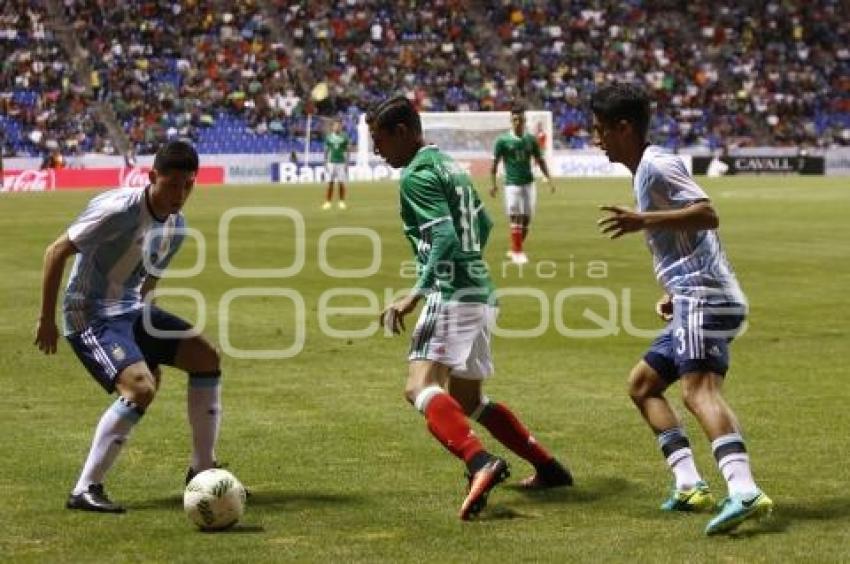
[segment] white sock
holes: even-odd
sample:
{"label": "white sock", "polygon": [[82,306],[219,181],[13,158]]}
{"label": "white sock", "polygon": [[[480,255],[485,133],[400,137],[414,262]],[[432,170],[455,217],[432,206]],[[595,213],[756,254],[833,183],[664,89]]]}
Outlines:
{"label": "white sock", "polygon": [[717,460],[718,466],[727,483],[729,495],[742,494],[751,494],[759,491],[752,475],[749,459],[741,435],[736,432],[716,438],[712,443],[712,449]]}
{"label": "white sock", "polygon": [[104,413],[97,426],[89,453],[73,493],[78,494],[86,491],[91,484],[102,483],[105,475],[112,466],[128,437],[133,427],[145,413],[133,403],[120,396]]}
{"label": "white sock", "polygon": [[190,374],[187,395],[187,408],[189,422],[192,430],[193,448],[191,467],[196,473],[213,467],[215,462],[215,450],[221,418],[221,389],[220,372],[215,372]]}
{"label": "white sock", "polygon": [[687,490],[696,486],[696,484],[702,480],[696,466],[691,448],[683,448],[670,455],[667,459],[667,461],[674,475],[676,484],[676,489],[681,490]]}
{"label": "white sock", "polygon": [[696,467],[689,441],[682,427],[674,427],[659,433],[657,439],[667,462],[674,475],[676,489],[685,490],[693,488],[697,483],[701,481],[701,477]]}

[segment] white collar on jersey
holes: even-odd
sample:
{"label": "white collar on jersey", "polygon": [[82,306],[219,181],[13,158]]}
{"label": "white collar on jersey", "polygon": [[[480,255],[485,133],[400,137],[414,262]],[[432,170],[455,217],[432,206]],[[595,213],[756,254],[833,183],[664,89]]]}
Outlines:
{"label": "white collar on jersey", "polygon": [[433,143],[429,143],[429,144],[424,145],[418,150],[417,151],[417,155],[421,152],[425,150],[434,149],[438,149],[437,145]]}

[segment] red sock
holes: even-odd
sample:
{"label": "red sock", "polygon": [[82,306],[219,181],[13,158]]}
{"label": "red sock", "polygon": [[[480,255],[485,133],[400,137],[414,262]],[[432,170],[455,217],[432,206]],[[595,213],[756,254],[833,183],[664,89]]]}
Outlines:
{"label": "red sock", "polygon": [[517,224],[511,224],[511,251],[517,253],[522,252],[523,240],[522,226]]}
{"label": "red sock", "polygon": [[484,450],[483,446],[472,430],[461,407],[454,398],[445,393],[438,393],[431,398],[424,412],[429,430],[439,442],[443,444],[451,453],[465,462],[469,462],[477,454]]}
{"label": "red sock", "polygon": [[326,201],[331,201],[333,196],[333,185],[329,184],[326,191]]}
{"label": "red sock", "polygon": [[344,184],[340,184],[339,187],[339,197],[340,201],[346,200],[345,199],[346,193],[346,189]]}
{"label": "red sock", "polygon": [[488,403],[478,420],[498,441],[522,458],[536,466],[544,464],[553,458],[536,440],[507,406],[497,403]]}

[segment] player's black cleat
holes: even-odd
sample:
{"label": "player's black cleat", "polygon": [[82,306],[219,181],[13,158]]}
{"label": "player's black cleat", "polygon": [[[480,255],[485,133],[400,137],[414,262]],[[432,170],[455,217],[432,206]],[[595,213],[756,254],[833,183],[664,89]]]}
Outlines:
{"label": "player's black cleat", "polygon": [[520,482],[520,487],[530,490],[539,490],[573,485],[573,478],[571,474],[558,460],[554,458],[547,463],[537,467],[535,474],[526,478]]}
{"label": "player's black cleat", "polygon": [[105,513],[125,513],[124,507],[113,502],[107,497],[102,484],[90,484],[87,490],[78,494],[70,494],[65,507],[69,509]]}
{"label": "player's black cleat", "polygon": [[494,487],[506,479],[510,474],[507,463],[504,459],[497,457],[492,457],[489,461],[469,478],[469,491],[460,509],[459,516],[462,520],[469,520],[478,514],[486,507],[488,494]]}

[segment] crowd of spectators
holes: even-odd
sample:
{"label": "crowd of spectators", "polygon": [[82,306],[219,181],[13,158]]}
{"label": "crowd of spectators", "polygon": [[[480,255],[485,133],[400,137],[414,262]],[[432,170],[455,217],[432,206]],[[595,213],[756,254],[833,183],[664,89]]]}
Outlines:
{"label": "crowd of spectators", "polygon": [[88,102],[85,86],[75,79],[71,66],[47,21],[46,3],[42,0],[12,0],[1,3],[0,11],[0,128],[0,144],[5,155],[22,154],[44,155],[57,152],[69,155],[91,151],[105,151],[108,147],[108,137],[103,126],[96,119]]}
{"label": "crowd of spectators", "polygon": [[587,119],[582,97],[602,81],[620,80],[642,83],[657,101],[658,119],[653,123],[654,138],[673,147],[698,145],[785,145],[808,146],[850,145],[850,4],[843,0],[785,1],[762,1],[718,0],[710,2],[615,0],[588,2],[535,1],[501,3],[489,12],[488,19],[497,29],[503,46],[517,62],[519,85],[523,93],[541,100],[555,113],[559,137],[564,140],[586,137]]}
{"label": "crowd of spectators", "polygon": [[806,148],[850,144],[850,8],[843,0],[689,2],[682,0],[494,0],[474,4],[457,0],[347,0],[338,2],[236,0],[231,2],[63,0],[66,19],[91,64],[88,88],[81,87],[46,22],[45,1],[11,0],[0,15],[0,47],[4,61],[0,76],[5,130],[25,139],[18,150],[106,150],[103,131],[88,109],[91,98],[110,104],[138,154],[150,153],[162,140],[176,136],[193,138],[202,152],[294,151],[303,136],[305,112],[340,116],[353,136],[358,115],[373,102],[393,92],[405,92],[423,111],[500,110],[520,98],[555,115],[555,147],[585,147],[591,143],[587,97],[601,81],[635,81],[650,90],[657,104],[652,139],[673,148],[742,145],[792,145]]}
{"label": "crowd of spectators", "polygon": [[222,122],[232,126],[226,131],[235,147],[240,146],[249,132],[262,135],[269,133],[283,137],[292,136],[291,122],[301,111],[300,97],[295,93],[303,86],[290,72],[290,60],[284,45],[274,39],[264,15],[253,0],[240,0],[220,4],[196,1],[172,2],[119,2],[80,0],[65,0],[66,11],[94,62],[93,75],[98,84],[98,96],[111,104],[137,152],[141,154],[149,153],[165,139],[175,136],[192,138],[204,149],[216,151],[217,146],[205,147],[204,130],[214,128]]}

